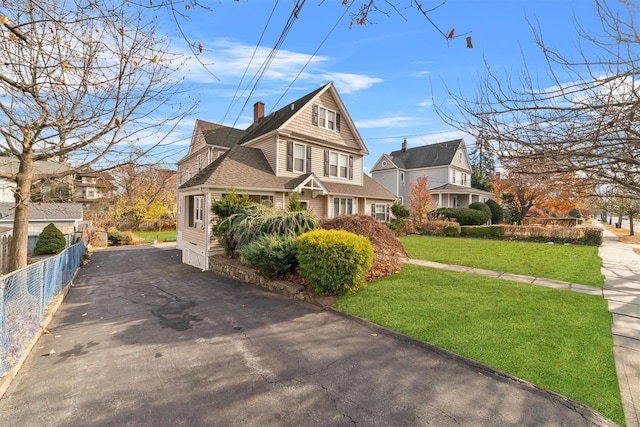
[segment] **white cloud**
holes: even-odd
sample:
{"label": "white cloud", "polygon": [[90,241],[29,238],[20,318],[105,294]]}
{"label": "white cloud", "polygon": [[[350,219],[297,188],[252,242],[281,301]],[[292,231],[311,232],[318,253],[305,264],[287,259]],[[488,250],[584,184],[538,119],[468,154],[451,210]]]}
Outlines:
{"label": "white cloud", "polygon": [[431,73],[431,71],[421,71],[419,72],[418,72],[411,74],[411,77],[416,77],[421,78],[429,76]]}
{"label": "white cloud", "polygon": [[431,107],[433,104],[432,100],[430,99],[425,99],[417,104],[418,107]]}
{"label": "white cloud", "polygon": [[[193,83],[235,85],[245,74],[243,86],[247,86],[261,74],[263,65],[271,53],[271,48],[260,46],[258,48],[227,39],[217,39],[212,42],[204,44],[203,53],[196,58],[189,52],[183,55],[188,58],[185,65],[185,78]],[[361,74],[327,71],[326,67],[330,61],[330,57],[318,55],[316,56],[284,50],[279,50],[262,77],[263,81],[283,83],[290,81],[307,82],[315,84],[333,81],[339,92],[346,94],[369,88],[375,84],[383,81],[382,79]],[[203,67],[202,63],[208,64],[209,72]]]}
{"label": "white cloud", "polygon": [[401,127],[407,126],[409,124],[413,123],[415,119],[413,117],[401,116],[394,116],[390,117],[386,117],[378,119],[373,119],[358,121],[355,123],[357,128],[361,129],[376,128]]}

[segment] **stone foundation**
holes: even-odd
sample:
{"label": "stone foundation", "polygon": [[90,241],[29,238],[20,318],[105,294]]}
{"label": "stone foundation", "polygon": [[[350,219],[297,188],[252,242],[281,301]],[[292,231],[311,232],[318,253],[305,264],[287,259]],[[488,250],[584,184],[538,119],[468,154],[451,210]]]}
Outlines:
{"label": "stone foundation", "polygon": [[237,259],[230,259],[223,255],[214,255],[209,258],[209,271],[231,278],[262,287],[270,291],[284,295],[297,300],[306,301],[323,307],[332,304],[336,297],[319,297],[306,290],[304,286],[287,281],[279,280],[266,280],[256,274],[254,269],[244,265]]}

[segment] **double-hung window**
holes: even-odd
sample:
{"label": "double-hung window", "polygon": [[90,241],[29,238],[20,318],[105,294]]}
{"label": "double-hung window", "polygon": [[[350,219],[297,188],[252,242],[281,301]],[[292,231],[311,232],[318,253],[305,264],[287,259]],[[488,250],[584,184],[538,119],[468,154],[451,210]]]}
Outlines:
{"label": "double-hung window", "polygon": [[305,166],[306,156],[306,146],[302,144],[294,143],[293,158],[293,168],[294,172],[305,172],[306,170]]}
{"label": "double-hung window", "polygon": [[389,205],[387,204],[372,204],[371,213],[371,214],[376,220],[381,221],[388,221],[389,219]]}
{"label": "double-hung window", "polygon": [[318,105],[313,106],[312,120],[312,124],[321,128],[337,132],[340,132],[340,121],[341,115],[337,112]]}
{"label": "double-hung window", "polygon": [[349,178],[349,156],[335,152],[329,152],[329,176],[334,177]]}
{"label": "double-hung window", "polygon": [[318,125],[319,127],[331,130],[336,130],[336,114],[334,111],[318,106]]}
{"label": "double-hung window", "polygon": [[333,217],[337,217],[341,215],[353,214],[353,199],[347,198],[342,198],[334,197],[334,204]]}
{"label": "double-hung window", "polygon": [[188,196],[185,201],[186,201],[186,212],[187,226],[193,228],[203,228],[204,222],[204,196]]}

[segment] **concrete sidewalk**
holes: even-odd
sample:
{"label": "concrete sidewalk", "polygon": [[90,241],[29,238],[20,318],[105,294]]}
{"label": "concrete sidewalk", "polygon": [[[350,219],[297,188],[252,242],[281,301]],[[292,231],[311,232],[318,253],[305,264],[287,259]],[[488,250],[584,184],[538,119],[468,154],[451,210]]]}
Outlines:
{"label": "concrete sidewalk", "polygon": [[603,261],[602,271],[605,276],[604,296],[608,301],[609,309],[613,317],[612,331],[614,340],[614,352],[618,377],[624,409],[626,425],[630,427],[640,427],[640,256],[634,252],[632,246],[623,243],[611,232],[605,229],[603,236],[603,244],[600,248],[599,254]]}

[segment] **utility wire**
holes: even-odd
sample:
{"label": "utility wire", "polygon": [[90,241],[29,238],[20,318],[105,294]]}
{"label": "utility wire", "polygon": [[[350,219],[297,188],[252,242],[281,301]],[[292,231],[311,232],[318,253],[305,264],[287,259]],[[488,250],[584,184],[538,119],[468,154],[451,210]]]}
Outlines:
{"label": "utility wire", "polygon": [[353,4],[352,1],[337,21],[317,47],[313,53],[309,58],[302,68],[295,77],[279,98],[275,103],[270,112],[274,110],[279,103],[297,80],[312,60],[317,54],[320,49],[328,39],[338,25],[342,20],[349,10]]}
{"label": "utility wire", "polygon": [[239,98],[238,94],[251,65],[260,46],[264,36],[278,5],[279,1],[280,0],[276,0],[273,8],[265,25],[258,41],[250,59],[245,69],[241,79],[237,87],[229,105],[220,123],[224,123],[224,121],[231,110],[238,102]]}
{"label": "utility wire", "polygon": [[234,122],[232,127],[235,127],[242,114],[246,108],[250,100],[258,85],[264,76],[285,40],[300,12],[306,0],[298,0],[295,5],[281,34],[275,45],[271,50],[268,56],[265,60],[262,66],[254,76],[255,83],[254,84],[246,98],[241,110]]}

